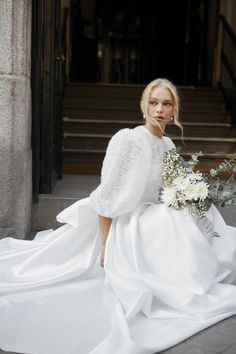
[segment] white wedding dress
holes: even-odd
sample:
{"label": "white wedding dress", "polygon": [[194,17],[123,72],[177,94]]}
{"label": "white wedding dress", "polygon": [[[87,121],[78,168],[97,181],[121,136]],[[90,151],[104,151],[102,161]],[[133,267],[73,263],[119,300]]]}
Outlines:
{"label": "white wedding dress", "polygon": [[[214,205],[206,214],[221,237],[210,237],[197,220],[185,211],[177,211],[158,203],[158,192],[161,182],[162,159],[164,152],[175,146],[167,136],[160,139],[153,135],[142,125],[133,129],[123,129],[114,135],[109,144],[103,165],[101,183],[89,198],[80,200],[61,212],[57,217],[58,221],[66,224],[55,230],[50,230],[38,233],[33,241],[6,238],[0,241],[0,348],[23,353],[42,354],[152,354],[173,346],[192,335],[236,313],[236,229],[226,224]],[[106,245],[104,270],[99,264],[100,237],[98,226],[98,213],[113,219]]]}

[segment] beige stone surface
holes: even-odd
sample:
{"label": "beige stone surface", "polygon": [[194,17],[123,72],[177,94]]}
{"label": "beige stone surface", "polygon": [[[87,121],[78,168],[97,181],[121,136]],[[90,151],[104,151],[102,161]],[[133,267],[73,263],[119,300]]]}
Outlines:
{"label": "beige stone surface", "polygon": [[30,54],[31,48],[30,44],[31,38],[31,0],[0,0],[0,49],[1,47],[0,56],[0,74],[26,76],[30,76]]}
{"label": "beige stone surface", "polygon": [[31,48],[31,0],[0,0],[0,108],[0,207],[0,238],[6,236],[12,236],[24,238],[30,230],[31,224],[32,169],[31,144],[31,99],[30,76]]}
{"label": "beige stone surface", "polygon": [[12,22],[12,12],[13,2],[10,0],[1,0],[0,3],[0,45],[1,49],[0,54],[0,75],[3,74],[10,74],[12,71],[12,64],[13,60],[12,55],[12,40],[13,32],[12,34],[13,29]]}
{"label": "beige stone surface", "polygon": [[0,150],[5,151],[22,151],[30,148],[31,126],[31,107],[30,102],[31,96],[30,83],[29,78],[23,76],[1,75],[0,78],[0,113]]}
{"label": "beige stone surface", "polygon": [[13,206],[12,189],[12,162],[10,157],[9,154],[4,151],[2,153],[0,150],[0,170],[1,168],[0,177],[0,190],[1,194],[0,203],[0,227],[2,228],[6,228],[10,227],[11,222],[10,222],[12,211]]}
{"label": "beige stone surface", "polygon": [[0,238],[7,236],[13,236],[19,238],[23,238],[30,232],[31,226],[31,204],[32,188],[31,179],[32,163],[31,150],[29,149],[22,152],[12,152],[0,151],[0,164],[1,168],[0,179],[0,191],[1,195],[0,202]]}

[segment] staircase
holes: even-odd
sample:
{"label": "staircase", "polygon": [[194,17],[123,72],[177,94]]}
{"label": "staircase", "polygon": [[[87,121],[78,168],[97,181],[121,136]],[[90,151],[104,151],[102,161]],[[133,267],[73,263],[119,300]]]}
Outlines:
{"label": "staircase", "polygon": [[[111,136],[121,128],[131,128],[143,123],[142,116],[139,106],[140,97],[144,87],[143,85],[92,84],[70,83],[67,87],[64,101],[63,122],[63,174],[99,174],[107,145]],[[182,157],[189,158],[192,153],[202,151],[203,155],[198,167],[203,171],[219,164],[222,160],[232,158],[236,153],[236,128],[232,127],[230,117],[226,110],[220,90],[213,88],[179,87],[181,102],[180,117],[184,127],[184,145],[182,141],[180,130],[171,123],[165,131],[180,149]]]}
{"label": "staircase", "polygon": [[[33,208],[33,220],[32,230],[35,231],[47,229],[52,227],[56,228],[61,225],[55,221],[56,215],[63,209],[79,199],[86,197],[96,188],[100,179],[99,175],[107,144],[112,135],[121,128],[134,127],[143,123],[142,115],[139,108],[140,97],[143,90],[143,86],[88,84],[73,84],[68,84],[64,103],[63,126],[63,179],[57,182],[52,194],[39,195],[39,201]],[[229,116],[225,109],[224,101],[219,90],[206,88],[179,87],[182,103],[180,116],[184,126],[184,136],[185,146],[182,142],[179,130],[173,124],[169,126],[167,132],[172,138],[177,146],[182,147],[181,154],[188,159],[191,153],[200,151],[204,153],[199,166],[203,170],[216,165],[225,158],[230,158],[236,154],[236,129],[231,126]],[[219,208],[221,214],[229,225],[236,226],[235,213],[235,206],[228,205],[223,208]]]}

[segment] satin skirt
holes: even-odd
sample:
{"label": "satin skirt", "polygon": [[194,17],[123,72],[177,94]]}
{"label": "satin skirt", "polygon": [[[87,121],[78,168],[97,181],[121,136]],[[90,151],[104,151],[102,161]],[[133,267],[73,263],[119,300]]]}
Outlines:
{"label": "satin skirt", "polygon": [[0,241],[0,349],[28,354],[152,354],[168,348],[186,339],[196,333],[236,313],[236,229],[226,224],[216,208],[212,205],[207,215],[219,237],[211,237],[201,225],[194,218],[184,211],[175,211],[162,204],[140,205],[132,212],[113,219],[106,245],[104,269],[99,266],[100,239],[97,215],[89,204],[89,199],[85,198],[75,203],[60,213],[56,218],[64,225],[54,231],[50,230],[39,232],[33,241],[6,238]]}

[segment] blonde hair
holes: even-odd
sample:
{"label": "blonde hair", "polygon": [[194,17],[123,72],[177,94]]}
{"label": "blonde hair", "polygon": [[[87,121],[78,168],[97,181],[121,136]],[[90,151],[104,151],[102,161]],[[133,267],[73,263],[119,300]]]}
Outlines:
{"label": "blonde hair", "polygon": [[150,82],[145,88],[142,94],[141,100],[140,104],[142,112],[144,116],[149,116],[148,109],[149,98],[152,91],[155,87],[160,87],[168,89],[172,97],[173,101],[173,106],[174,110],[173,119],[174,117],[173,123],[181,129],[181,135],[183,138],[183,127],[180,121],[179,116],[179,97],[176,86],[170,81],[168,79],[164,78],[159,78]]}

